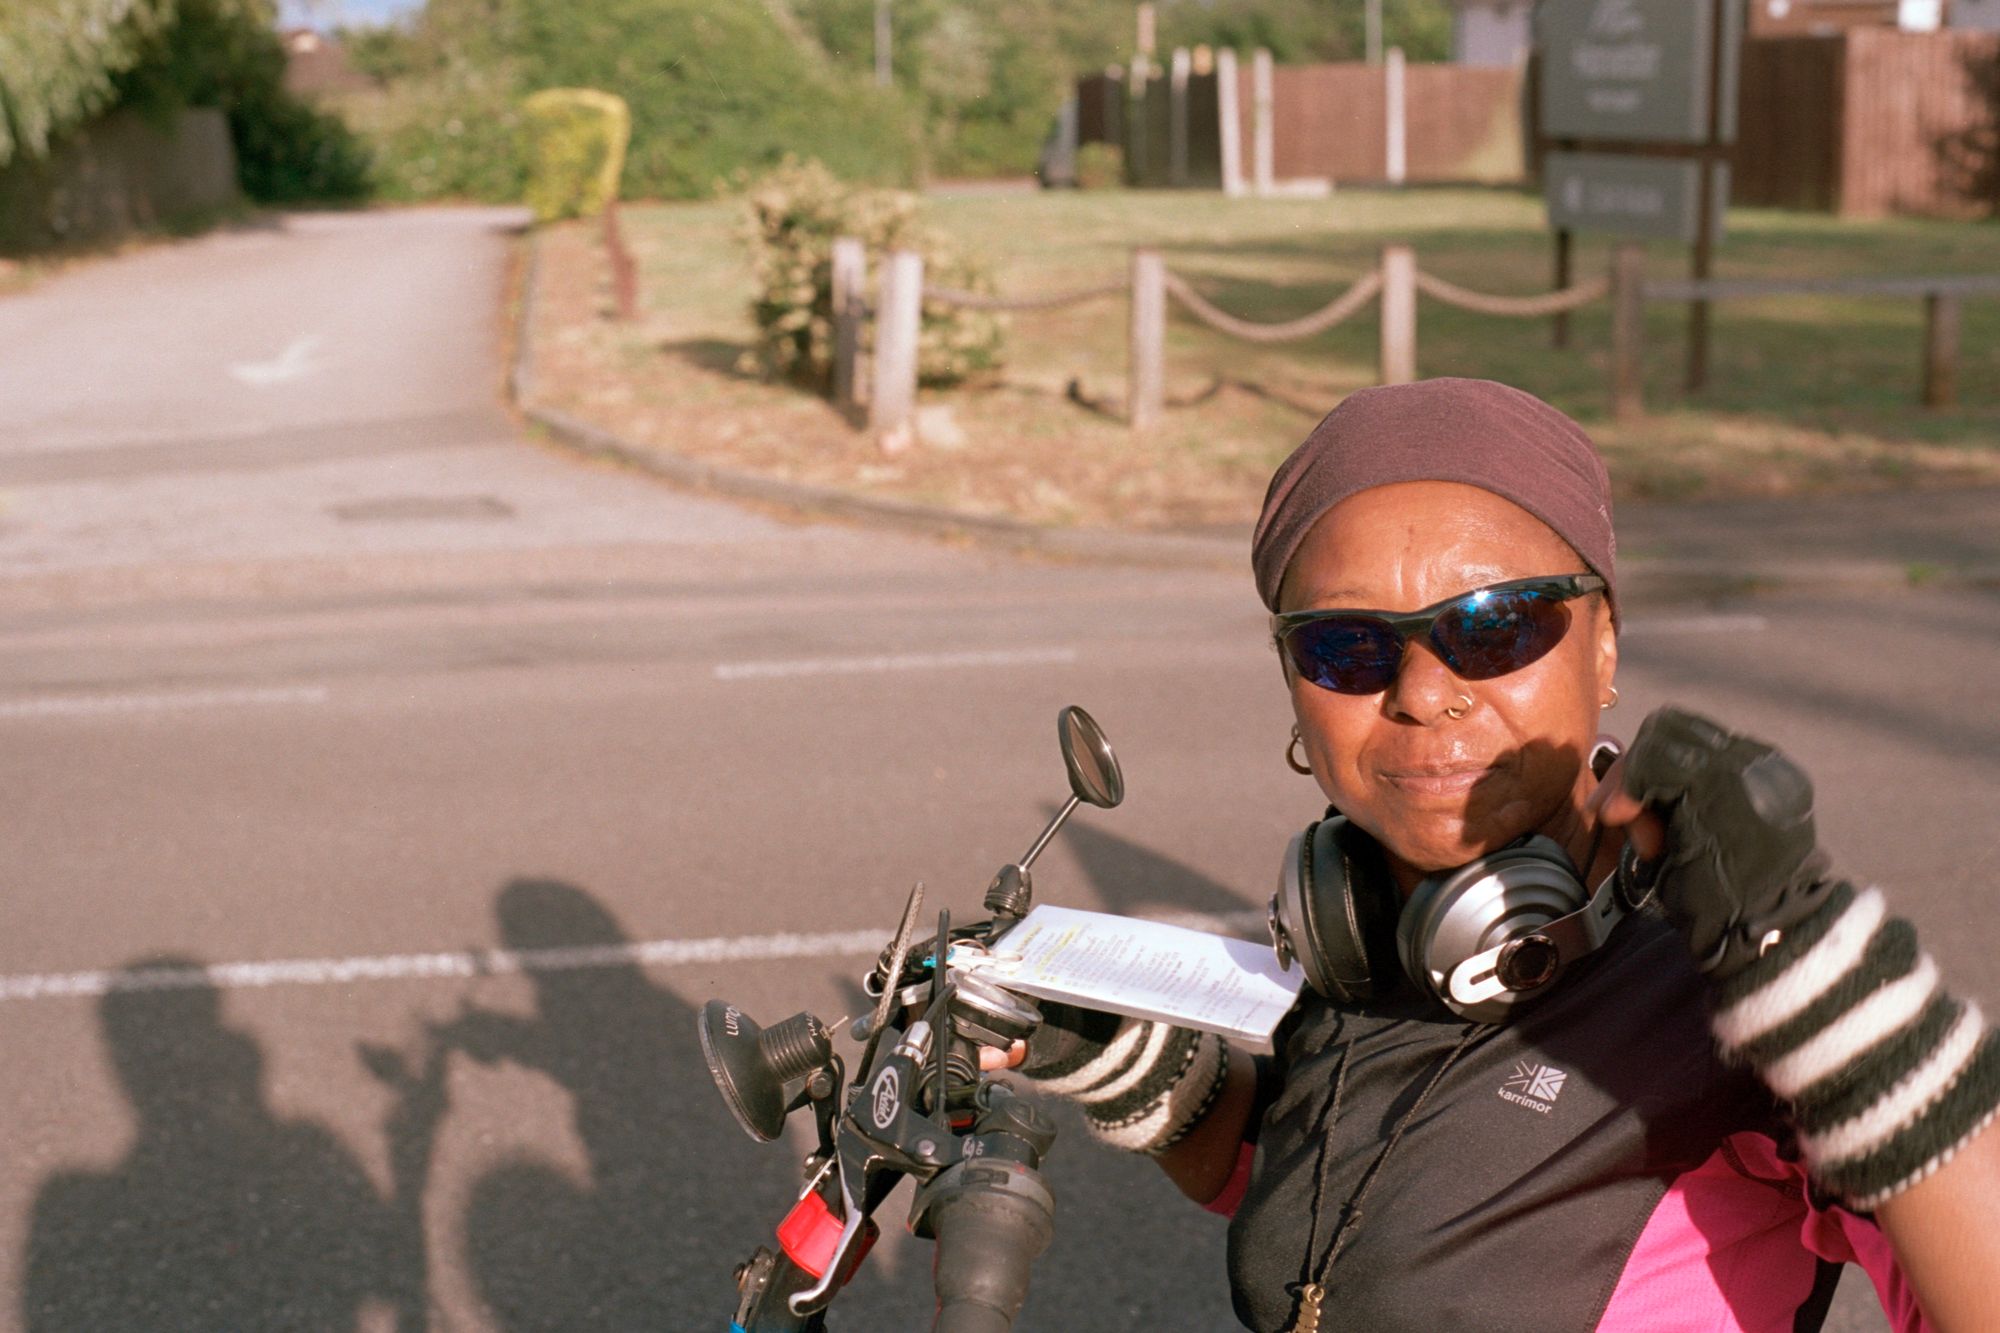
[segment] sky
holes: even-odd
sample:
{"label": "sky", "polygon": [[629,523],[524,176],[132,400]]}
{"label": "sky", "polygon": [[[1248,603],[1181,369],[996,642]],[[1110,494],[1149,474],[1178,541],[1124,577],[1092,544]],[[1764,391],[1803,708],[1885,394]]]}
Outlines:
{"label": "sky", "polygon": [[423,0],[279,0],[281,26],[310,26],[328,29],[345,26],[361,26],[381,23],[410,14],[422,8]]}

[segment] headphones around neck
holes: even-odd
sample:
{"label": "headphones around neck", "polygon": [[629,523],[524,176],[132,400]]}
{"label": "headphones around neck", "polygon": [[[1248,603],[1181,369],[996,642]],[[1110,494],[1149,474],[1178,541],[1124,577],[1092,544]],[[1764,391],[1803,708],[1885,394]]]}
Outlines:
{"label": "headphones around neck", "polygon": [[[1298,961],[1308,985],[1331,1001],[1354,1003],[1378,997],[1399,970],[1423,993],[1470,1022],[1499,1023],[1515,1008],[1547,992],[1570,965],[1601,946],[1629,910],[1613,873],[1591,893],[1562,847],[1546,836],[1532,834],[1455,870],[1425,878],[1400,907],[1381,849],[1367,833],[1332,810],[1291,840],[1268,916],[1272,939],[1282,969]],[[1591,767],[1600,774],[1618,750],[1602,741],[1591,755]]]}

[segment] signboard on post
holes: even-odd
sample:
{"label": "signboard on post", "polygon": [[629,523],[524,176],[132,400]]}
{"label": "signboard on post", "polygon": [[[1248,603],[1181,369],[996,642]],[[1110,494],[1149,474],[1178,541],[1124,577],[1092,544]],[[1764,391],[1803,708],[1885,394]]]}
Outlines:
{"label": "signboard on post", "polygon": [[[1572,233],[1582,231],[1691,240],[1693,277],[1707,278],[1729,186],[1724,149],[1735,140],[1742,37],[1746,24],[1745,0],[1538,0],[1535,17],[1539,62],[1539,112],[1549,216],[1555,236],[1557,286],[1570,283]],[[1697,299],[1689,304],[1687,386],[1698,390],[1706,380],[1707,304]],[[1558,316],[1555,345],[1566,346],[1567,324]]]}
{"label": "signboard on post", "polygon": [[[1551,227],[1572,231],[1695,242],[1700,236],[1701,173],[1705,164],[1698,159],[1645,157],[1621,154],[1548,152],[1544,160],[1545,197]],[[1720,235],[1727,196],[1728,165],[1719,162],[1706,165],[1712,173],[1710,194],[1713,234]]]}
{"label": "signboard on post", "polygon": [[[1737,71],[1744,20],[1741,0],[1540,0],[1535,18],[1541,51],[1540,112],[1542,133],[1549,138],[1692,144],[1710,142],[1712,109],[1716,142],[1734,141]],[[1711,108],[1711,90],[1720,94]]]}

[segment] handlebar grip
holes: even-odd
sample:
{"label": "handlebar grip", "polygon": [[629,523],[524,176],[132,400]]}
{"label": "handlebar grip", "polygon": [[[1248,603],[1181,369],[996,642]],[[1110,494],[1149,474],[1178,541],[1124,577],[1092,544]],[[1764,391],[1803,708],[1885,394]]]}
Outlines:
{"label": "handlebar grip", "polygon": [[934,1274],[938,1306],[932,1333],[1007,1333],[1027,1297],[1030,1267],[1053,1238],[1054,1199],[1038,1171],[1024,1164],[1000,1158],[960,1162],[926,1185],[918,1208],[936,1239]]}

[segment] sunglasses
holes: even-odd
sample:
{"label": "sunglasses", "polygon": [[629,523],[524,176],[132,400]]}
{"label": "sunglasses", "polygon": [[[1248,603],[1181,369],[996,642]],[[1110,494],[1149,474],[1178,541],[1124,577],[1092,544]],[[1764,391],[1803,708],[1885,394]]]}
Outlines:
{"label": "sunglasses", "polygon": [[1274,637],[1302,677],[1321,688],[1342,694],[1367,695],[1384,691],[1395,681],[1409,641],[1420,635],[1451,670],[1464,680],[1490,680],[1524,668],[1550,652],[1565,636],[1571,617],[1567,601],[1608,587],[1604,579],[1591,573],[1519,579],[1479,588],[1408,614],[1376,611],[1314,610],[1279,613],[1271,618]]}

